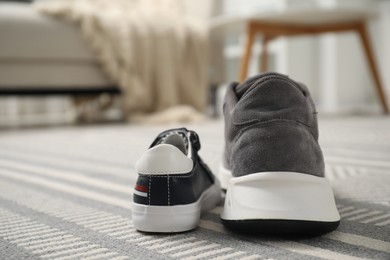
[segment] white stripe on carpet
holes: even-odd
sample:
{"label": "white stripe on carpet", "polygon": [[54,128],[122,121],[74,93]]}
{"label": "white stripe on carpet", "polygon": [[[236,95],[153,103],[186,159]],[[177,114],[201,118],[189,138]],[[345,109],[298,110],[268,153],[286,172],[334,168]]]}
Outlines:
{"label": "white stripe on carpet", "polygon": [[120,192],[125,194],[129,194],[129,192],[132,188],[131,186],[108,182],[105,180],[94,177],[86,176],[78,172],[74,172],[65,170],[50,169],[21,162],[14,162],[0,159],[0,167],[2,166],[9,167],[22,172],[32,173],[36,174],[40,176],[47,176],[74,182],[82,183],[86,185],[90,185],[97,188],[111,190],[111,191]]}
{"label": "white stripe on carpet", "polygon": [[371,216],[383,213],[382,211],[378,211],[374,210],[376,211],[367,212],[367,213],[352,217],[347,218],[347,220],[352,221],[360,220],[365,218],[367,217],[371,217]]}
{"label": "white stripe on carpet", "polygon": [[49,180],[39,177],[34,177],[26,174],[13,172],[3,169],[0,173],[1,176],[3,176],[20,181],[26,181],[37,185],[46,187],[82,197],[93,200],[129,209],[131,208],[129,200],[125,200],[117,198],[112,196],[106,195],[96,192],[90,191],[80,188],[74,187],[74,186],[51,180]]}
{"label": "white stripe on carpet", "polygon": [[218,254],[227,252],[233,250],[232,248],[226,247],[221,249],[220,249],[202,253],[202,254],[196,256],[192,256],[184,258],[182,258],[188,260],[193,259],[208,258],[210,257]]}
{"label": "white stripe on carpet", "polygon": [[182,251],[177,253],[171,254],[172,257],[180,257],[191,254],[201,251],[203,251],[213,249],[217,247],[220,247],[220,245],[213,243],[206,245],[197,247]]}
{"label": "white stripe on carpet", "polygon": [[361,213],[368,211],[368,209],[358,209],[353,211],[345,213],[343,213],[345,212],[341,213],[341,217],[344,218],[355,215]]}
{"label": "white stripe on carpet", "polygon": [[354,245],[368,248],[384,252],[390,253],[390,243],[385,241],[374,239],[367,237],[362,236],[353,234],[348,234],[337,231],[333,231],[333,232],[324,236],[324,237],[346,243]]}
{"label": "white stripe on carpet", "polygon": [[379,216],[374,217],[360,222],[364,223],[369,223],[376,222],[383,219],[388,218],[390,217],[390,213],[387,213],[387,214]]}

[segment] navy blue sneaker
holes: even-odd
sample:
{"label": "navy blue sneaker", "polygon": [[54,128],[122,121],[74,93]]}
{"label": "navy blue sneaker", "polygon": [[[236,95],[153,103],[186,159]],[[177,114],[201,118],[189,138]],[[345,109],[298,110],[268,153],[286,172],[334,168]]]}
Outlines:
{"label": "navy blue sneaker", "polygon": [[220,184],[207,166],[198,155],[200,147],[200,143],[198,135],[193,131],[181,128],[164,131],[153,141],[150,147],[137,162],[135,168],[139,175],[135,186],[132,207],[132,218],[135,228],[140,231],[147,232],[181,232],[191,230],[197,227],[199,223],[201,212],[211,209],[217,205],[220,200],[221,196]]}

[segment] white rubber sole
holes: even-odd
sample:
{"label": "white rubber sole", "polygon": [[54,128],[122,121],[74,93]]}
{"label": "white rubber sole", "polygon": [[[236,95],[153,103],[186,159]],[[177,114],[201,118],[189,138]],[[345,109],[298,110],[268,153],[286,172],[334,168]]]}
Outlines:
{"label": "white rubber sole", "polygon": [[167,233],[188,231],[194,229],[198,226],[200,220],[201,212],[209,210],[215,207],[221,201],[221,190],[219,182],[217,180],[216,183],[203,192],[199,199],[195,203],[183,205],[167,206],[152,206],[139,204],[132,202],[132,220],[134,225],[137,230],[145,232]]}
{"label": "white rubber sole", "polygon": [[294,172],[262,172],[239,177],[230,177],[228,184],[224,208],[221,214],[221,219],[226,221],[259,220],[292,220],[322,222],[340,222],[340,216],[336,206],[333,193],[330,185],[325,178]]}

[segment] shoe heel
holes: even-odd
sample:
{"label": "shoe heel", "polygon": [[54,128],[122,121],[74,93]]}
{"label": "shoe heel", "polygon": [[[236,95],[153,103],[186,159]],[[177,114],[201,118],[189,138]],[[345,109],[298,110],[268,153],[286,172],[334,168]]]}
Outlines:
{"label": "shoe heel", "polygon": [[221,215],[221,219],[226,226],[235,229],[247,229],[259,232],[304,233],[325,233],[337,228],[340,221],[340,216],[336,207],[332,190],[328,181],[324,178],[301,173],[289,172],[261,172],[231,179],[227,190],[224,209]]}

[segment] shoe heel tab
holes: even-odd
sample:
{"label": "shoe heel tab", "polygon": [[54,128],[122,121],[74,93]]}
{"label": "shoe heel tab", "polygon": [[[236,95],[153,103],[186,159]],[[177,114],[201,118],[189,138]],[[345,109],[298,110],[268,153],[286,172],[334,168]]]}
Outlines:
{"label": "shoe heel tab", "polygon": [[189,158],[181,151],[176,147],[172,145],[166,144],[161,144],[152,148],[145,152],[141,158],[137,161],[135,167],[136,171],[140,174],[147,175],[163,175],[182,174],[190,172],[193,168],[193,161]]}

